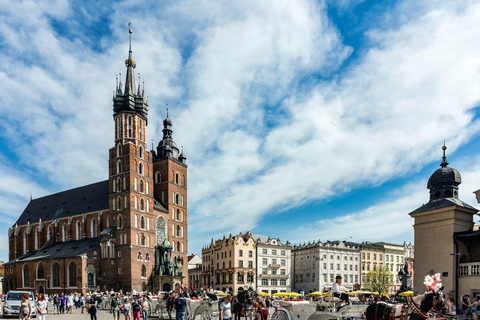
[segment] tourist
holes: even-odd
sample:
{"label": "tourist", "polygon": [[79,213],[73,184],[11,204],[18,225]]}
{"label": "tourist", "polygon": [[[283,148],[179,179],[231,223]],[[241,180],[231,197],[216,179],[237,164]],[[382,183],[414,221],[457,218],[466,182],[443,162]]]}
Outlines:
{"label": "tourist", "polygon": [[78,309],[79,307],[79,297],[77,293],[75,293],[74,296],[74,301],[75,309]]}
{"label": "tourist", "polygon": [[79,304],[81,308],[81,312],[82,314],[84,313],[85,305],[85,298],[83,293],[82,293],[79,299]]}
{"label": "tourist", "polygon": [[22,296],[22,301],[19,310],[19,319],[29,319],[31,318],[32,310],[32,306],[30,301],[29,300],[29,294],[25,293]]}
{"label": "tourist", "polygon": [[125,320],[131,320],[131,316],[130,314],[131,308],[131,304],[129,303],[129,299],[130,298],[126,297],[123,302],[122,307],[123,313],[125,317]]}
{"label": "tourist", "polygon": [[38,320],[44,320],[46,319],[45,316],[47,313],[48,301],[45,299],[44,294],[40,293],[38,298],[37,305],[37,310]]}
{"label": "tourist", "polygon": [[472,318],[473,320],[477,320],[478,318],[477,319],[478,302],[478,298],[475,297],[473,300],[473,303],[471,305]]}
{"label": "tourist", "polygon": [[267,320],[269,312],[267,307],[265,301],[260,301],[259,304],[259,308],[258,308],[256,320]]}
{"label": "tourist", "polygon": [[117,293],[115,297],[112,298],[110,312],[110,313],[114,312],[113,313],[114,320],[120,320],[120,312],[121,312],[120,308],[121,304],[120,293]]}
{"label": "tourist", "polygon": [[469,297],[471,297],[467,294],[463,296],[462,303],[462,307],[463,315],[463,319],[465,319],[467,318],[469,313],[470,313],[470,301]]}
{"label": "tourist", "polygon": [[208,288],[207,286],[206,292],[207,296],[213,301],[217,301],[218,299],[213,288],[213,284],[212,282]]}
{"label": "tourist", "polygon": [[143,320],[148,320],[149,310],[150,306],[146,296],[144,296],[143,299],[141,306],[142,308],[142,312]]}
{"label": "tourist", "polygon": [[88,313],[90,314],[91,320],[97,320],[97,300],[96,300],[94,295],[92,295],[88,301],[87,305],[86,306]]}
{"label": "tourist", "polygon": [[174,305],[176,312],[176,320],[184,320],[185,316],[186,308],[186,299],[185,299],[183,294],[179,294],[179,296],[175,299],[174,304]]}
{"label": "tourist", "polygon": [[227,295],[224,300],[225,301],[221,303],[219,311],[220,313],[219,315],[221,320],[232,320],[231,306],[231,302],[232,298],[231,295]]}
{"label": "tourist", "polygon": [[71,292],[66,298],[67,309],[67,313],[73,314],[73,310],[74,300],[73,295]]}
{"label": "tourist", "polygon": [[62,314],[66,313],[65,312],[66,296],[65,296],[63,292],[60,297],[60,313]]}
{"label": "tourist", "polygon": [[135,298],[134,303],[132,303],[132,312],[133,320],[140,320],[141,305],[138,298]]}

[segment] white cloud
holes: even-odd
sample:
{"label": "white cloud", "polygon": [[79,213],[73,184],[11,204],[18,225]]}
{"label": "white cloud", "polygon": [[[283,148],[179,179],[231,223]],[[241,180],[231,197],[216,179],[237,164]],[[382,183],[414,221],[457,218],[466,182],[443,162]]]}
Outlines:
{"label": "white cloud", "polygon": [[[139,5],[130,1],[116,4],[110,17],[111,38],[98,40],[99,51],[86,45],[84,38],[71,39],[57,34],[50,23],[51,15],[73,28],[79,25],[68,2],[60,2],[52,14],[50,5],[32,2],[12,2],[5,6],[0,24],[4,49],[3,63],[0,67],[0,80],[6,89],[0,100],[0,125],[10,143],[9,148],[21,156],[19,165],[45,177],[56,190],[107,178],[107,149],[113,146],[113,127],[110,92],[114,89],[114,74],[122,72],[127,50],[125,20],[134,24],[134,56],[145,83],[150,102],[148,138],[157,142],[161,135],[161,121],[165,102],[171,105],[176,143],[184,145],[189,161],[189,219],[193,230],[212,232],[253,228],[264,215],[275,210],[286,210],[313,200],[325,199],[357,187],[380,184],[390,179],[414,173],[428,162],[439,158],[439,143],[446,138],[452,151],[478,134],[478,123],[473,121],[473,109],[480,98],[478,74],[480,45],[478,41],[480,7],[474,3],[461,5],[425,2],[415,5],[416,13],[411,13],[408,4],[402,3],[390,14],[401,17],[401,25],[367,32],[371,48],[348,67],[337,71],[353,50],[342,43],[342,37],[328,18],[325,4],[317,1],[250,1],[234,3],[186,1],[167,4],[156,2]],[[212,219],[221,213],[229,217],[213,224]],[[24,185],[30,178],[24,175],[14,185]],[[401,198],[398,206],[417,200]]]}

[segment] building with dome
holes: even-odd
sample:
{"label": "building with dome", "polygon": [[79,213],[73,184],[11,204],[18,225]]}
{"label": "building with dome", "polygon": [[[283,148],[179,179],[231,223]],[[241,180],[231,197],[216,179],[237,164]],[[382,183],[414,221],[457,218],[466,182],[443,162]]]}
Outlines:
{"label": "building with dome", "polygon": [[[440,273],[442,278],[442,283],[445,287],[443,291],[447,296],[455,298],[457,302],[461,295],[480,293],[480,231],[473,231],[473,217],[477,214],[478,210],[472,206],[462,201],[459,197],[459,186],[461,182],[461,175],[456,169],[449,167],[445,153],[447,147],[443,145],[443,157],[439,168],[430,177],[427,184],[430,193],[428,202],[409,214],[414,220],[415,256],[414,271],[415,275],[414,282],[414,294],[420,294],[425,292],[424,275]],[[476,269],[471,266],[476,265]]]}
{"label": "building with dome", "polygon": [[128,57],[125,63],[127,70],[124,86],[121,79],[114,92],[113,101],[114,138],[108,161],[109,175],[107,180],[102,181],[31,200],[16,222],[9,230],[9,261],[5,265],[5,290],[17,289],[33,291],[39,293],[84,292],[94,290],[122,290],[126,292],[168,290],[186,281],[188,244],[187,223],[187,173],[186,156],[179,149],[173,140],[172,122],[168,116],[164,121],[163,136],[155,150],[147,151],[146,127],[148,123],[148,102],[143,88],[135,86],[135,73],[136,63],[133,59],[130,29],[130,47]]}

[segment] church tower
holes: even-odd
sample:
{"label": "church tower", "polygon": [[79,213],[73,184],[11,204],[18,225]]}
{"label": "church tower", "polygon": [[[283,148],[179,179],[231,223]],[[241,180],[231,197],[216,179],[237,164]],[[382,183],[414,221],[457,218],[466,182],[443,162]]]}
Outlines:
{"label": "church tower", "polygon": [[[188,270],[187,209],[187,172],[186,157],[182,150],[180,151],[173,139],[172,121],[169,117],[167,108],[167,116],[163,123],[163,137],[156,148],[156,152],[152,149],[153,159],[153,166],[155,185],[154,191],[155,196],[168,211],[167,218],[168,224],[166,228],[169,241],[172,247],[172,259],[176,259],[180,261],[179,268],[182,272],[183,276],[187,277]],[[156,239],[159,244],[164,240],[160,234]],[[188,281],[186,277],[184,281]]]}
{"label": "church tower", "polygon": [[147,150],[145,132],[148,121],[148,103],[145,98],[144,90],[135,86],[135,73],[136,63],[133,59],[132,48],[132,30],[128,30],[130,34],[129,53],[125,65],[127,69],[124,86],[120,74],[120,82],[117,86],[113,98],[113,115],[115,127],[115,146],[109,150],[109,204],[110,212],[109,216],[98,220],[102,223],[98,230],[108,229],[112,238],[107,241],[102,241],[102,252],[101,259],[108,259],[110,263],[104,264],[104,283],[112,283],[112,288],[122,289],[126,291],[143,291],[147,288],[149,276],[153,268],[153,262],[155,239],[155,227],[156,215],[154,211],[153,174],[152,154]]}

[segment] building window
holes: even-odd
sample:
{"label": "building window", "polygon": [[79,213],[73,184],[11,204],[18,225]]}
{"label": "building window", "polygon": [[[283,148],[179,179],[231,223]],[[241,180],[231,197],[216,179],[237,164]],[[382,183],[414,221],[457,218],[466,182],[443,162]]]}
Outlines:
{"label": "building window", "polygon": [[239,256],[242,257],[243,257],[243,250],[239,250]]}
{"label": "building window", "polygon": [[268,279],[262,279],[262,286],[268,286]]}
{"label": "building window", "polygon": [[281,287],[282,286],[286,286],[286,280],[284,279],[280,279],[279,283]]}
{"label": "building window", "polygon": [[248,261],[248,266],[249,268],[253,268],[253,261]]}
{"label": "building window", "polygon": [[97,236],[97,224],[96,219],[92,219],[91,224],[91,238],[93,238]]}
{"label": "building window", "polygon": [[140,221],[140,227],[143,231],[145,228],[145,220],[144,216],[141,216]]}
{"label": "building window", "polygon": [[60,287],[60,267],[58,263],[56,262],[54,262],[52,266],[52,286],[55,287]]}
{"label": "building window", "polygon": [[62,241],[65,242],[67,241],[67,228],[66,224],[63,224],[62,231]]}
{"label": "building window", "polygon": [[286,256],[286,251],[285,250],[281,250],[281,256]]}
{"label": "building window", "polygon": [[262,249],[262,254],[267,254],[267,249]]}
{"label": "building window", "polygon": [[149,253],[146,253],[145,257],[145,261],[149,262],[150,260],[150,258]]}
{"label": "building window", "polygon": [[117,210],[121,210],[122,208],[122,202],[121,197],[118,197],[117,200]]}
{"label": "building window", "polygon": [[277,254],[277,250],[273,249],[272,251],[272,255],[276,255]]}
{"label": "building window", "polygon": [[139,183],[139,189],[140,193],[144,193],[144,183],[142,179],[141,179]]}
{"label": "building window", "polygon": [[119,214],[117,220],[117,229],[119,229],[123,228],[123,225],[122,218],[121,214]]}
{"label": "building window", "polygon": [[25,288],[29,288],[30,286],[30,269],[28,264],[25,264],[23,270],[23,287]]}
{"label": "building window", "polygon": [[144,157],[143,146],[140,146],[139,149],[139,157],[142,158]]}
{"label": "building window", "polygon": [[142,235],[141,240],[141,245],[144,246],[145,246],[145,244],[146,240],[144,235]]}
{"label": "building window", "polygon": [[243,260],[239,260],[239,267],[243,267]]}
{"label": "building window", "polygon": [[179,195],[178,192],[175,196],[175,204],[179,205],[180,203],[179,199]]}
{"label": "building window", "polygon": [[143,198],[141,199],[140,200],[140,211],[145,211],[145,203]]}
{"label": "building window", "polygon": [[138,171],[140,175],[143,175],[144,173],[143,163],[140,162],[139,165],[139,169]]}
{"label": "building window", "polygon": [[180,185],[180,176],[178,172],[177,172],[175,176],[175,183],[178,185]]}
{"label": "building window", "polygon": [[69,270],[69,287],[77,287],[77,269],[76,264],[75,262],[71,262],[69,265],[68,272]]}
{"label": "building window", "polygon": [[250,250],[249,253],[249,257],[253,257],[253,251]]}
{"label": "building window", "polygon": [[37,269],[37,279],[44,279],[45,277],[44,267],[43,263],[39,263]]}
{"label": "building window", "polygon": [[141,275],[142,277],[146,277],[146,266],[144,265],[142,265],[141,271]]}
{"label": "building window", "polygon": [[122,164],[121,160],[118,160],[117,163],[117,174],[121,173],[122,171]]}
{"label": "building window", "polygon": [[137,260],[141,261],[142,259],[142,253],[140,252],[138,252],[137,256]]}
{"label": "building window", "polygon": [[272,286],[277,286],[277,279],[271,279],[271,283],[270,281],[271,285]]}
{"label": "building window", "polygon": [[180,226],[177,225],[176,230],[176,235],[177,237],[181,237],[181,231]]}
{"label": "building window", "polygon": [[52,237],[53,230],[51,229],[53,229],[51,225],[50,224],[47,230],[47,241],[49,241]]}
{"label": "building window", "polygon": [[262,268],[262,274],[267,274],[267,268]]}

